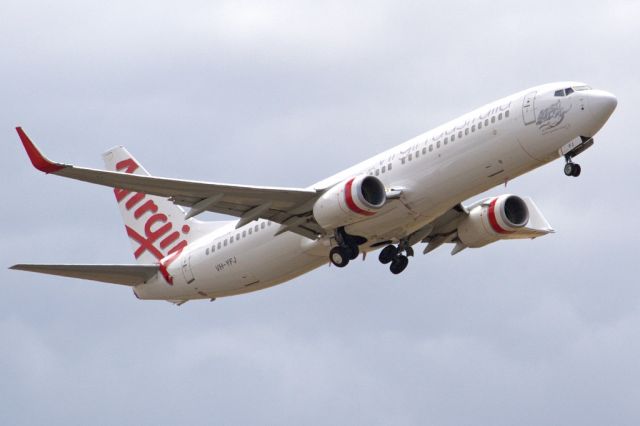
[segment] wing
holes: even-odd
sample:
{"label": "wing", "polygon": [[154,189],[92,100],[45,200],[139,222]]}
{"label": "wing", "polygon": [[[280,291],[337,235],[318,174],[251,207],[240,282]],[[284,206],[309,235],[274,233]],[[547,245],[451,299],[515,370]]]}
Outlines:
{"label": "wing", "polygon": [[192,217],[204,211],[208,211],[235,216],[241,218],[236,227],[238,228],[258,218],[266,219],[283,225],[278,232],[290,231],[298,233],[306,237],[314,239],[325,232],[315,221],[312,214],[313,204],[321,194],[317,191],[306,189],[237,185],[184,180],[131,174],[85,168],[54,162],[45,157],[19,126],[17,132],[34,167],[43,172],[73,179],[115,188],[124,189],[168,198],[177,204],[191,208],[186,217]]}
{"label": "wing", "polygon": [[48,274],[53,275],[97,281],[129,286],[133,286],[144,283],[155,275],[159,269],[159,265],[100,265],[92,264],[88,265],[52,264],[19,264],[10,267],[10,269]]}
{"label": "wing", "polygon": [[[468,217],[470,211],[475,208],[485,204],[494,198],[487,198],[476,202],[468,206],[458,204],[424,227],[407,236],[408,242],[411,246],[419,242],[428,243],[422,252],[426,254],[446,243],[456,243],[451,253],[453,256],[467,247],[458,237],[458,227],[462,221]],[[522,199],[526,205],[529,213],[529,218],[528,222],[525,226],[510,234],[501,236],[502,239],[517,239],[534,238],[555,232],[540,211],[537,206],[530,197],[523,197]]]}

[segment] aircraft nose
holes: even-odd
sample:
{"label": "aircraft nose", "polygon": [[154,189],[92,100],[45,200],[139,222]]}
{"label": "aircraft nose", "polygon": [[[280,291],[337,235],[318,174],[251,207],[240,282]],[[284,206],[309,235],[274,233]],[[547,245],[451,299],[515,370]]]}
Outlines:
{"label": "aircraft nose", "polygon": [[601,90],[593,90],[589,100],[591,112],[595,119],[602,124],[606,122],[617,106],[617,98],[611,93]]}

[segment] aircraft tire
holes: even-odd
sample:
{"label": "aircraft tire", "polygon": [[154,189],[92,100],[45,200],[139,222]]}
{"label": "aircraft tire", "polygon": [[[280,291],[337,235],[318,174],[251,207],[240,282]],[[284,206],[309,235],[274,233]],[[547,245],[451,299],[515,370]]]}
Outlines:
{"label": "aircraft tire", "polygon": [[352,244],[347,247],[343,248],[349,260],[353,260],[357,258],[360,252],[358,246]]}
{"label": "aircraft tire", "polygon": [[567,176],[573,176],[574,170],[574,163],[571,163],[569,162],[565,164],[564,169],[564,174]]}
{"label": "aircraft tire", "polygon": [[573,167],[572,175],[573,177],[577,177],[580,176],[581,172],[581,166],[578,164],[574,164]]}
{"label": "aircraft tire", "polygon": [[399,255],[391,262],[390,269],[391,272],[396,275],[399,274],[405,270],[408,264],[408,259],[407,257],[403,255]]}
{"label": "aircraft tire", "polygon": [[336,266],[341,268],[346,266],[349,262],[349,256],[342,247],[334,247],[330,252],[330,261]]}
{"label": "aircraft tire", "polygon": [[393,261],[393,260],[397,255],[397,248],[393,245],[388,245],[382,249],[379,255],[379,261],[383,264],[387,264]]}

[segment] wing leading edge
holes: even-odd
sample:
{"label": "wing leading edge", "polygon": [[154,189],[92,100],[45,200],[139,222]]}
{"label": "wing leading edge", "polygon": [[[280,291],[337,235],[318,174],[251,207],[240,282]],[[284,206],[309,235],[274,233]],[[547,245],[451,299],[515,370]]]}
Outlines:
{"label": "wing leading edge", "polygon": [[17,127],[17,132],[26,151],[34,167],[42,172],[114,188],[124,189],[168,198],[180,205],[191,207],[188,218],[206,210],[208,211],[240,217],[238,227],[258,218],[266,219],[283,225],[283,230],[291,231],[313,239],[325,232],[315,221],[312,214],[313,204],[321,194],[316,191],[308,189],[237,185],[185,180],[139,175],[86,168],[54,162],[45,157],[21,128]]}
{"label": "wing leading edge", "polygon": [[40,273],[102,282],[130,286],[134,286],[145,282],[154,276],[159,270],[159,265],[124,265],[102,264],[85,264],[81,265],[75,264],[16,264],[9,269]]}

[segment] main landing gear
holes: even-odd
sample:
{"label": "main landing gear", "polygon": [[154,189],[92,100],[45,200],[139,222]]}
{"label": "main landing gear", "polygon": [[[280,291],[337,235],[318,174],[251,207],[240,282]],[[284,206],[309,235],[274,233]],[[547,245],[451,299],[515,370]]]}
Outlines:
{"label": "main landing gear", "polygon": [[384,264],[390,264],[390,271],[394,274],[398,274],[404,271],[408,265],[408,256],[413,256],[414,254],[413,249],[404,240],[399,243],[397,247],[393,245],[388,245],[382,249],[379,255],[379,261]]}
{"label": "main landing gear", "polygon": [[353,260],[357,258],[360,252],[358,245],[365,243],[367,241],[364,237],[350,235],[345,232],[344,227],[336,229],[335,238],[338,245],[330,250],[330,261],[336,266],[341,268],[347,266],[350,260]]}

